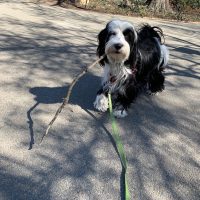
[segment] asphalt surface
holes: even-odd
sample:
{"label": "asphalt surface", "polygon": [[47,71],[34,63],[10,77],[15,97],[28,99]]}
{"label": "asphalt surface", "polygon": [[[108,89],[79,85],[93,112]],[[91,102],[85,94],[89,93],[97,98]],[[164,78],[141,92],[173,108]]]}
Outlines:
{"label": "asphalt surface", "polygon": [[170,63],[165,72],[166,78],[166,87],[165,91],[156,96],[141,95],[130,109],[128,117],[118,120],[118,123],[128,160],[128,179],[132,200],[200,200],[200,69],[200,23],[187,23],[154,19],[116,16],[78,10],[69,10],[53,6],[15,1],[8,3],[1,1],[0,6],[0,121],[0,200],[114,200],[123,199],[123,183],[121,179],[121,165],[110,135],[111,128],[108,113],[101,114],[93,109],[93,102],[100,83],[101,69],[98,65],[81,79],[75,87],[70,101],[71,105],[67,106],[59,116],[42,145],[38,144],[41,137],[66,93],[69,84],[82,67],[93,62],[96,58],[95,51],[97,44],[96,36],[109,20],[113,18],[125,19],[133,23],[136,27],[141,23],[148,23],[162,27],[166,36],[166,43],[170,51]]}

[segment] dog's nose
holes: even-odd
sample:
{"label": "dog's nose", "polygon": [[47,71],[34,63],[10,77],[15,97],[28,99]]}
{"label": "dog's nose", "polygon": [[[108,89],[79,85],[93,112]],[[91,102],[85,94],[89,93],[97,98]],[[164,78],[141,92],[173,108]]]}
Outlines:
{"label": "dog's nose", "polygon": [[116,50],[120,50],[122,48],[123,44],[119,43],[115,44],[114,46]]}

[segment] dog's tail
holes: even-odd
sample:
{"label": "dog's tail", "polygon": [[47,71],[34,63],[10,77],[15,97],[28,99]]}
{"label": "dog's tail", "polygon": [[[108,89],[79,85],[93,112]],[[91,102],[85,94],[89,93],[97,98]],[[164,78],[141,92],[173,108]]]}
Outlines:
{"label": "dog's tail", "polygon": [[167,66],[169,58],[169,52],[166,46],[164,45],[165,41],[164,35],[162,29],[156,26],[153,26],[153,27],[147,24],[143,24],[141,28],[139,29],[138,33],[138,37],[139,41],[145,41],[146,39],[153,38],[156,40],[159,46],[160,50],[160,57],[159,68],[161,72],[166,66]]}
{"label": "dog's tail", "polygon": [[156,26],[153,26],[153,27],[148,24],[144,24],[139,30],[138,32],[139,40],[143,41],[148,38],[157,38],[160,43],[160,44],[164,44],[165,40],[164,35],[162,29]]}

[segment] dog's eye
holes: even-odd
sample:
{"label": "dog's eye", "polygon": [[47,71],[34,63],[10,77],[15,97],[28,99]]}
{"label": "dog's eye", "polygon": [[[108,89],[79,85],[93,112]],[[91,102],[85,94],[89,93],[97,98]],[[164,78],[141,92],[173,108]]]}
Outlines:
{"label": "dog's eye", "polygon": [[117,34],[114,32],[109,32],[109,36],[115,36]]}
{"label": "dog's eye", "polygon": [[123,31],[124,36],[126,36],[132,31],[129,29],[125,29],[127,30]]}

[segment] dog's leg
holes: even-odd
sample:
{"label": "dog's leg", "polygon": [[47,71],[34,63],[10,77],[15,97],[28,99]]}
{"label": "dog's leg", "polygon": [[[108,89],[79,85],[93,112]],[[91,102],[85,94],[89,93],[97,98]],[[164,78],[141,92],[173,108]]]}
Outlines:
{"label": "dog's leg", "polygon": [[164,84],[165,78],[163,74],[162,73],[163,69],[167,66],[169,59],[169,52],[166,46],[165,45],[161,45],[160,48],[161,52],[161,56],[160,61],[158,65],[159,67],[153,70],[149,76],[149,80],[147,84],[149,86],[147,86],[149,90],[149,94],[154,94],[163,90],[164,90]]}
{"label": "dog's leg", "polygon": [[115,94],[112,94],[113,110],[113,115],[118,118],[122,118],[127,116],[128,115],[127,110],[127,109],[129,105],[127,104],[127,100],[124,95],[120,95],[119,93]]}
{"label": "dog's leg", "polygon": [[114,107],[113,114],[116,118],[123,118],[127,116],[128,115],[126,107],[125,109],[124,106],[122,104],[118,104],[120,105]]}
{"label": "dog's leg", "polygon": [[103,91],[103,88],[102,88],[97,92],[96,101],[95,99],[94,105],[95,109],[97,109],[99,111],[103,112],[107,111],[108,107],[108,93]]}
{"label": "dog's leg", "polygon": [[126,117],[128,115],[127,110],[130,106],[132,102],[136,99],[138,92],[138,90],[135,84],[130,84],[126,89],[124,94],[119,94],[113,95],[113,113],[115,117],[120,118]]}
{"label": "dog's leg", "polygon": [[161,71],[157,70],[154,70],[149,77],[148,86],[149,92],[150,90],[150,94],[154,94],[158,92],[160,92],[164,90],[164,80],[165,80],[164,76]]}

